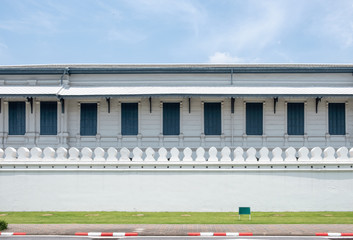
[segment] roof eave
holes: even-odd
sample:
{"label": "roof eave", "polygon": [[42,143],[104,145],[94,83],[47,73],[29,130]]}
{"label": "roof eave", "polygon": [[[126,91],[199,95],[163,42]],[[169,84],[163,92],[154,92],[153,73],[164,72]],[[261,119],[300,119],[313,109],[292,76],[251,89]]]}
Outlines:
{"label": "roof eave", "polygon": [[97,95],[58,95],[57,98],[134,98],[139,97],[143,98],[154,97],[182,97],[180,98],[189,97],[201,97],[220,98],[224,97],[225,98],[232,98],[230,97],[239,98],[247,97],[256,98],[271,98],[275,97],[288,98],[298,98],[307,97],[311,98],[322,97],[342,97],[340,98],[348,97],[352,97],[353,93],[351,94],[189,94],[191,93],[184,94],[180,94],[175,94],[134,94],[124,95],[122,94],[118,95],[114,95],[110,94],[106,95],[101,94]]}
{"label": "roof eave", "polygon": [[[240,73],[353,73],[353,66],[332,67],[328,66],[316,67],[289,67],[291,66],[283,67],[241,67],[232,66],[234,67],[204,67],[200,66],[192,67],[105,67],[69,67],[69,74],[205,74],[209,74]],[[22,67],[2,67],[0,70],[0,75],[59,75],[64,73],[67,69],[62,67],[41,68],[41,67],[30,68]]]}

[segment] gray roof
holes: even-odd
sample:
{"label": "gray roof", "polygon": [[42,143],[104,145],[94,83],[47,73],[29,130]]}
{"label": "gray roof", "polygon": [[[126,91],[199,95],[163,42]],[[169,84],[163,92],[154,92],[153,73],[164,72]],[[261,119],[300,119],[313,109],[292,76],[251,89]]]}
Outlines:
{"label": "gray roof", "polygon": [[28,65],[6,66],[0,66],[0,75],[22,75],[33,74],[37,75],[42,74],[50,75],[57,74],[62,74],[69,69],[69,74],[148,74],[171,73],[175,74],[182,73],[260,73],[353,73],[353,64],[56,64],[52,65]]}

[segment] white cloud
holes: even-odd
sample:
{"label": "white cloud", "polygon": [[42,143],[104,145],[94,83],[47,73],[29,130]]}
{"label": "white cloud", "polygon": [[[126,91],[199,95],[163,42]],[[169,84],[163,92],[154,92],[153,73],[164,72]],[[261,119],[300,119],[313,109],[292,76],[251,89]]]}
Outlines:
{"label": "white cloud", "polygon": [[[9,12],[0,19],[0,31],[9,47],[0,45],[0,53],[10,53],[25,52],[19,48],[28,45],[39,46],[39,40],[45,41],[54,49],[61,44],[67,44],[64,48],[73,53],[87,46],[105,51],[105,43],[108,47],[106,56],[117,49],[128,48],[130,53],[136,50],[143,61],[176,62],[200,62],[223,63],[255,62],[260,60],[264,62],[320,61],[322,56],[328,56],[331,51],[340,59],[350,59],[349,54],[353,45],[353,9],[352,0],[333,1],[329,0],[268,0],[264,1],[258,0],[206,0],[91,0],[86,2],[65,0],[58,1],[46,0],[41,1],[33,0],[17,1],[7,0],[4,9]],[[9,37],[13,33],[17,33],[17,38],[21,37],[25,43],[16,47]],[[125,55],[111,57],[118,60]],[[65,39],[60,42],[56,39]]]}
{"label": "white cloud", "polygon": [[226,52],[216,52],[211,56],[209,56],[209,62],[212,63],[237,63],[244,62],[243,59],[239,58],[235,56],[231,56],[230,53]]}
{"label": "white cloud", "polygon": [[94,13],[96,14],[96,18],[107,22],[109,21],[113,23],[121,21],[123,18],[123,12],[121,11],[116,7],[112,4],[109,4],[108,1],[98,1],[97,3],[97,7],[100,8],[101,11],[99,11],[95,10],[99,13]]}
{"label": "white cloud", "polygon": [[0,42],[0,49],[8,49],[8,46],[5,44]]}
{"label": "white cloud", "polygon": [[324,17],[322,21],[318,22],[321,24],[320,30],[321,28],[322,33],[328,37],[333,39],[341,45],[341,47],[349,47],[353,46],[353,6],[350,1],[339,1],[340,4],[335,5],[328,10],[328,14]]}
{"label": "white cloud", "polygon": [[132,8],[135,12],[135,18],[145,19],[149,21],[151,19],[158,19],[160,16],[164,21],[159,23],[162,24],[167,22],[178,23],[182,23],[184,27],[190,28],[196,35],[198,34],[200,25],[205,21],[206,17],[206,12],[201,3],[200,5],[197,1],[179,0],[126,0],[125,3]]}
{"label": "white cloud", "polygon": [[215,31],[211,33],[209,38],[205,38],[205,43],[207,47],[220,48],[235,51],[250,49],[261,49],[274,42],[278,41],[277,37],[281,31],[285,26],[285,18],[287,11],[286,5],[281,2],[275,1],[250,1],[245,5],[251,7],[249,11],[244,13],[244,16],[241,15],[230,20],[228,19],[222,23],[216,23],[218,26],[211,22],[209,22],[209,28]]}
{"label": "white cloud", "polygon": [[108,40],[113,41],[120,41],[125,43],[134,44],[144,41],[144,40],[148,37],[143,34],[136,31],[134,31],[127,29],[114,29],[116,28],[109,30],[108,35]]}
{"label": "white cloud", "polygon": [[12,18],[8,18],[5,20],[0,21],[0,29],[2,29],[22,34],[35,33],[43,33],[47,34],[51,32],[57,32],[59,23],[63,18],[64,12],[58,11],[60,10],[52,5],[48,5],[44,4],[40,5],[38,3],[30,1],[28,5],[25,5],[20,2],[13,1],[10,3],[14,4],[14,8],[19,12],[19,17],[15,16]]}
{"label": "white cloud", "polygon": [[237,28],[232,35],[231,39],[237,48],[249,47],[250,46],[262,49],[264,47],[270,43],[273,43],[276,37],[279,33],[284,25],[284,13],[285,11],[280,4],[267,2],[267,4],[263,4],[262,9],[262,14],[258,17],[246,22],[242,25]]}
{"label": "white cloud", "polygon": [[0,64],[4,64],[5,65],[9,63],[13,58],[11,56],[9,52],[9,50],[8,46],[4,43],[0,42]]}

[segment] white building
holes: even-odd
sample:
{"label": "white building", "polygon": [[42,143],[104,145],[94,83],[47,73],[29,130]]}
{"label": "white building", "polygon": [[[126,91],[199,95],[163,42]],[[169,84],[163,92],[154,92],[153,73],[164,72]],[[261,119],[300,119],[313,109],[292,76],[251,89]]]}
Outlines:
{"label": "white building", "polygon": [[49,65],[0,67],[0,95],[1,99],[0,130],[1,143],[4,148],[9,146],[70,147],[142,147],[217,147],[230,146],[284,148],[289,146],[298,147],[332,146],[336,147],[351,146],[353,140],[351,135],[352,127],[353,65]]}
{"label": "white building", "polygon": [[[339,210],[351,210],[353,195],[353,151],[348,152],[353,143],[353,65],[262,64],[256,65],[56,65],[0,66],[0,143],[5,152],[0,150],[0,192],[10,192],[7,196],[0,196],[0,210],[65,210],[230,211],[238,205],[249,205],[260,211]],[[123,198],[132,189],[142,193]],[[58,192],[48,195],[48,189],[53,186]],[[223,198],[214,197],[209,191],[217,191]],[[93,203],[84,202],[87,197],[93,198]],[[45,193],[33,193],[33,188]],[[289,203],[288,198],[295,200],[296,204]]]}

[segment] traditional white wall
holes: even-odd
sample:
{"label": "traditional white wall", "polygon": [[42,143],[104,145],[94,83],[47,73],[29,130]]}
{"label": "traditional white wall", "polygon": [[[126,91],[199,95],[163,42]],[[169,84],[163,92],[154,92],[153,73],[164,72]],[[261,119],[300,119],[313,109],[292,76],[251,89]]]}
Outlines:
{"label": "traditional white wall", "polygon": [[48,170],[39,171],[9,171],[0,173],[0,211],[236,211],[238,206],[250,206],[253,211],[351,211],[353,203],[353,172],[331,171],[246,171],[181,171],[177,170],[151,171],[81,171],[77,170],[69,171],[53,171]]}
{"label": "traditional white wall", "polygon": [[351,211],[353,202],[353,149],[340,148],[336,151],[331,146],[325,149],[315,148],[311,149],[303,148],[299,149],[289,148],[283,151],[278,147],[269,153],[268,148],[262,148],[257,152],[254,148],[244,149],[240,148],[230,149],[226,147],[219,151],[215,148],[206,149],[200,148],[193,155],[181,154],[191,150],[174,148],[169,151],[163,149],[146,149],[145,153],[138,148],[132,150],[111,148],[106,152],[100,148],[92,149],[84,148],[80,151],[75,148],[68,149],[60,148],[56,150],[49,148],[42,149],[36,148],[29,149],[22,147],[18,149],[8,148],[4,151],[0,149],[0,207],[0,211],[235,211],[240,206],[249,206],[255,211]]}

